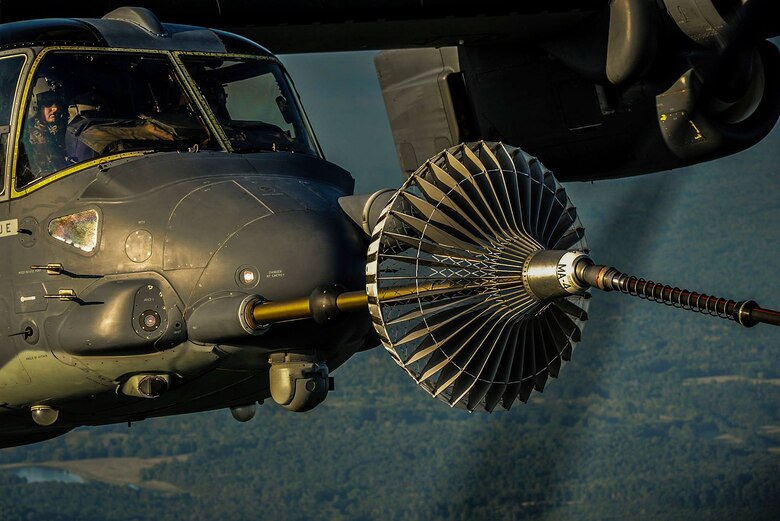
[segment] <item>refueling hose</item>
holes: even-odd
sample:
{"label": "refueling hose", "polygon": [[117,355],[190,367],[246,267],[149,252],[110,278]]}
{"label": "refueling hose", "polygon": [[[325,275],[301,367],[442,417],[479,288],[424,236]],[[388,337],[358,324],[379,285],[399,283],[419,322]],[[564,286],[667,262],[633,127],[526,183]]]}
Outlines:
{"label": "refueling hose", "polygon": [[606,291],[617,291],[644,299],[671,306],[735,321],[746,327],[752,327],[759,323],[763,323],[780,326],[780,312],[761,308],[754,300],[738,301],[717,297],[659,283],[622,273],[613,267],[593,264],[589,259],[584,259],[574,268],[577,279],[593,287]]}

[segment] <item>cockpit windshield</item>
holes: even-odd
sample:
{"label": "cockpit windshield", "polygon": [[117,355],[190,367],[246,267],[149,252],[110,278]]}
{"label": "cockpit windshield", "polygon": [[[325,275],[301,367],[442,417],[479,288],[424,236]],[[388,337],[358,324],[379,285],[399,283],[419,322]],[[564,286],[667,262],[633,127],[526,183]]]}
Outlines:
{"label": "cockpit windshield", "polygon": [[183,88],[167,55],[137,53],[52,51],[44,56],[31,83],[27,106],[28,110],[23,125],[16,185],[21,188],[58,170],[100,157],[130,151],[186,150],[196,147],[203,149],[220,149],[219,144],[209,132],[195,104]]}
{"label": "cockpit windshield", "polygon": [[266,60],[185,56],[182,60],[210,107],[235,151],[242,152],[269,150],[285,150],[317,155],[313,138],[282,69],[278,64]]}

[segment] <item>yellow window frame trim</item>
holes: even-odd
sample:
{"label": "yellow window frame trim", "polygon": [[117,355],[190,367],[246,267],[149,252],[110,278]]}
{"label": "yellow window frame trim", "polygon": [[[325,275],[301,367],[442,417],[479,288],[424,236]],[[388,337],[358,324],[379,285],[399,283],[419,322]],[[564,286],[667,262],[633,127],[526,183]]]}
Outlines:
{"label": "yellow window frame trim", "polygon": [[181,58],[186,56],[227,58],[241,60],[251,59],[261,61],[269,61],[281,66],[283,66],[279,59],[274,56],[228,53],[221,53],[197,51],[172,51],[173,59],[177,69],[181,76],[186,78],[187,88],[190,94],[196,102],[203,113],[206,114],[213,131],[218,138],[225,150],[232,153],[234,150],[231,141],[230,141],[208,102],[200,92],[197,84]]}
{"label": "yellow window frame trim", "polygon": [[[25,85],[21,95],[21,101],[17,121],[17,128],[13,146],[13,156],[10,182],[11,192],[11,198],[18,198],[26,195],[62,178],[86,169],[102,164],[122,159],[136,157],[151,153],[151,151],[131,151],[106,156],[71,166],[44,177],[28,185],[22,189],[17,189],[16,178],[22,131],[28,109],[28,98],[34,76],[43,58],[52,51],[73,51],[90,52],[155,54],[168,56],[180,79],[184,79],[184,88],[205,115],[207,125],[224,151],[231,151],[230,146],[210,110],[203,110],[203,105],[205,101],[194,86],[192,78],[184,69],[176,54],[190,54],[185,52],[156,49],[148,49],[104,47],[66,46],[51,46],[41,50],[35,58],[25,80]],[[202,53],[214,56],[219,56],[233,58],[244,58],[249,57],[272,60],[278,62],[277,58],[240,54],[218,53]]]}
{"label": "yellow window frame trim", "polygon": [[[11,177],[8,184],[13,188],[15,177],[15,162],[16,150],[15,146],[10,156],[5,156],[9,146],[14,143],[6,142],[5,149],[0,151],[4,156],[3,167],[0,172],[2,186],[0,190],[0,196],[4,196],[6,192],[5,177],[10,163],[11,171]],[[22,81],[23,72],[30,57],[29,51],[25,53],[23,49],[18,52],[14,51],[10,54],[0,56],[0,60],[22,57],[24,58],[14,89],[14,99],[17,92]],[[15,107],[13,107],[9,116],[9,125],[13,119],[13,111]]]}
{"label": "yellow window frame trim", "polygon": [[20,197],[32,192],[42,187],[72,174],[98,165],[123,159],[141,156],[150,153],[150,151],[132,151],[109,155],[89,161],[84,162],[65,168],[31,183],[21,190],[17,190],[15,181],[16,175],[16,151],[15,149],[14,160],[14,168],[11,180],[12,192],[12,198]]}
{"label": "yellow window frame trim", "polygon": [[178,68],[183,76],[187,78],[187,82],[197,94],[198,103],[203,102],[202,109],[216,125],[215,133],[224,141],[224,145],[229,152],[233,152],[232,144],[219,123],[208,102],[198,91],[197,84],[190,74],[182,57],[219,57],[243,60],[250,59],[260,61],[269,61],[278,64],[283,72],[295,97],[296,103],[300,112],[310,140],[311,140],[316,152],[321,159],[325,159],[325,155],[313,129],[312,125],[304,108],[299,94],[284,64],[275,56],[257,55],[242,53],[221,53],[198,51],[171,51]]}

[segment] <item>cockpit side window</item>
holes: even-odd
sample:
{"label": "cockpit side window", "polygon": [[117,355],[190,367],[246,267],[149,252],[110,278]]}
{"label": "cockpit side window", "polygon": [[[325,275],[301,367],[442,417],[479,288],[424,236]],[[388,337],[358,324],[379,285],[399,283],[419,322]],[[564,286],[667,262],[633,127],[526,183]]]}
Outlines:
{"label": "cockpit side window", "polygon": [[182,60],[236,152],[249,152],[267,150],[285,150],[318,155],[313,140],[295,96],[280,66],[275,62],[263,60],[194,56],[183,56]]}
{"label": "cockpit side window", "polygon": [[130,151],[186,150],[195,146],[207,149],[219,149],[219,145],[210,134],[195,105],[181,85],[167,55],[121,52],[52,51],[44,56],[31,82],[20,145],[16,176],[17,189],[23,188],[50,174],[75,165],[103,157]]}
{"label": "cockpit side window", "polygon": [[5,170],[7,147],[11,124],[11,118],[13,110],[15,93],[17,86],[21,70],[25,62],[25,56],[18,56],[13,56],[0,58],[0,193],[3,193],[5,186]]}

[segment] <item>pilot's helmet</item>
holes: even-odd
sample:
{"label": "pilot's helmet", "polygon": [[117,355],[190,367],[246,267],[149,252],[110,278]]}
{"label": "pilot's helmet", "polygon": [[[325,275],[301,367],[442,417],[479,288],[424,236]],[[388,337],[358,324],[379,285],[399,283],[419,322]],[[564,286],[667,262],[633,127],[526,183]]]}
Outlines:
{"label": "pilot's helmet", "polygon": [[42,108],[57,104],[64,109],[63,105],[64,99],[62,85],[50,76],[38,76],[32,90],[32,100],[30,109],[33,114],[37,113]]}

